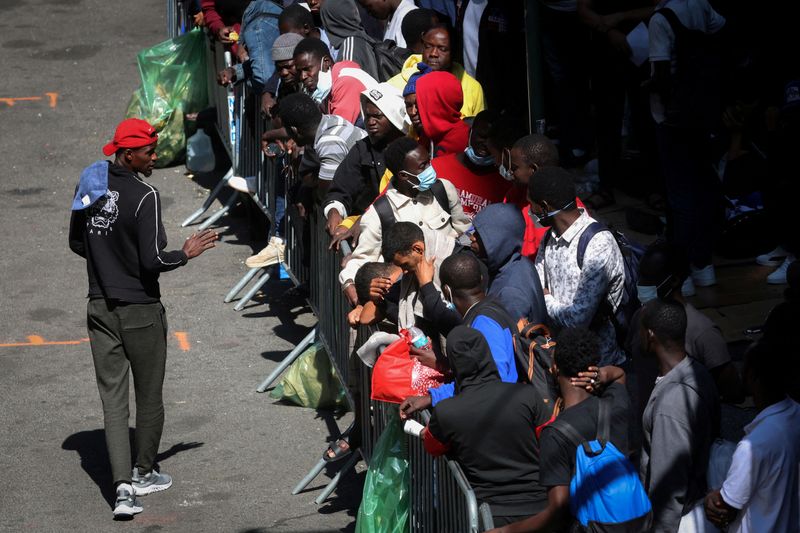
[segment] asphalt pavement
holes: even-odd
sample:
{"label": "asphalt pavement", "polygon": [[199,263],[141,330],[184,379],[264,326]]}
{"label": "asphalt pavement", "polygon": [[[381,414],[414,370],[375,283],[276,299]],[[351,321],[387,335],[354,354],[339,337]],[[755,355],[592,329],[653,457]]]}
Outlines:
{"label": "asphalt pavement", "polygon": [[[317,460],[338,421],[308,409],[283,405],[255,392],[256,386],[315,321],[299,300],[280,298],[287,284],[270,284],[267,297],[273,305],[252,305],[239,314],[222,301],[224,294],[245,272],[243,261],[253,250],[245,218],[225,217],[221,244],[177,271],[162,275],[162,292],[170,329],[165,399],[166,423],[158,462],[176,479],[170,490],[142,498],[145,510],[129,523],[112,521],[110,476],[102,428],[102,413],[86,334],[85,313],[87,284],[84,261],[67,249],[67,233],[72,193],[82,168],[102,157],[101,148],[111,137],[138,82],[135,53],[163,40],[166,34],[164,1],[111,2],[95,0],[14,0],[2,2],[4,18],[0,22],[0,158],[0,226],[3,230],[0,273],[0,468],[6,483],[0,494],[0,531],[178,531],[286,532],[352,530],[363,473],[346,475],[339,490],[321,507],[312,502],[327,479],[324,473],[304,494],[290,496],[291,488]],[[161,191],[164,223],[174,249],[192,232],[178,226],[201,202],[207,190],[185,176],[183,166],[155,171],[148,181]]]}

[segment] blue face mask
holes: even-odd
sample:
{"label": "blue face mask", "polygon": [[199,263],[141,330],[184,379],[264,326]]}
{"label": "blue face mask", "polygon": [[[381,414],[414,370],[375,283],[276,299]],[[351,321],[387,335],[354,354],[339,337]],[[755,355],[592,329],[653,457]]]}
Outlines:
{"label": "blue face mask", "polygon": [[651,285],[647,286],[637,285],[637,294],[639,301],[642,305],[659,297],[666,298],[672,293],[672,289],[668,290],[665,294],[659,294],[667,283],[673,279],[671,274],[655,287]]}
{"label": "blue face mask", "polygon": [[645,286],[637,285],[637,295],[640,303],[644,305],[644,304],[657,298],[658,296],[657,290],[658,290],[657,286]]}
{"label": "blue face mask", "polygon": [[470,144],[465,150],[465,155],[471,162],[477,166],[485,167],[494,166],[494,159],[492,155],[482,156],[478,156]]}
{"label": "blue face mask", "polygon": [[317,103],[321,103],[328,95],[332,87],[332,73],[330,69],[326,71],[319,70],[318,76],[317,87],[310,97]]}
{"label": "blue face mask", "polygon": [[510,170],[510,151],[509,154],[509,167],[505,166],[506,156],[506,150],[504,149],[501,156],[501,163],[499,167],[498,171],[503,178],[508,181],[513,181],[514,179],[513,173]]}
{"label": "blue face mask", "polygon": [[418,183],[411,186],[420,191],[425,191],[429,190],[437,178],[436,172],[433,166],[429,165],[425,170],[418,174],[414,174],[407,172],[404,173],[417,179]]}

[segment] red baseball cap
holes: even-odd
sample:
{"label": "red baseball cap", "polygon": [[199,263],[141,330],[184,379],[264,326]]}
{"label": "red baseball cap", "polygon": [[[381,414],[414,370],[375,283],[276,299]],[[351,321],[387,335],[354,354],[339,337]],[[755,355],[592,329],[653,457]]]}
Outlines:
{"label": "red baseball cap", "polygon": [[144,120],[135,118],[130,118],[123,121],[117,126],[113,140],[104,146],[102,150],[105,156],[110,156],[121,148],[139,148],[150,145],[158,140],[158,135],[154,127]]}

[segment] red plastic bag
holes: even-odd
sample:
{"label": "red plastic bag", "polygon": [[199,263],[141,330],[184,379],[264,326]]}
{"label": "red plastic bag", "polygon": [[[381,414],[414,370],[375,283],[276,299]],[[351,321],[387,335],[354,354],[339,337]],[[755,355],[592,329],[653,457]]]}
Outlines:
{"label": "red plastic bag", "polygon": [[406,339],[401,338],[387,347],[378,358],[373,368],[371,399],[381,401],[401,404],[407,397],[427,394],[429,388],[435,387],[444,382],[444,376],[436,370],[423,365],[416,359],[411,359],[409,345]]}

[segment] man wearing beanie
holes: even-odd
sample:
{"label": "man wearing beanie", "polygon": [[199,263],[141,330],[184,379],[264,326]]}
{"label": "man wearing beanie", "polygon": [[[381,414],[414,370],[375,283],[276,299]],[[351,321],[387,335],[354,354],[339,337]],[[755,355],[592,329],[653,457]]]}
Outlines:
{"label": "man wearing beanie", "polygon": [[[98,388],[103,406],[105,435],[116,493],[114,512],[115,518],[129,518],[143,510],[135,497],[167,489],[172,485],[171,477],[154,469],[164,421],[162,390],[165,370],[167,324],[165,310],[160,301],[159,274],[185,265],[187,261],[214,247],[218,236],[210,230],[188,237],[181,250],[165,251],[167,240],[162,222],[159,192],[139,176],[151,176],[157,157],[155,150],[158,136],[151,124],[139,119],[126,119],[118,125],[113,140],[102,148],[106,156],[115,155],[114,161],[97,161],[83,171],[73,201],[69,235],[69,249],[86,259],[89,284],[87,314],[88,330]],[[129,414],[129,372],[133,374],[136,406],[136,460],[132,471],[128,424]]]}

